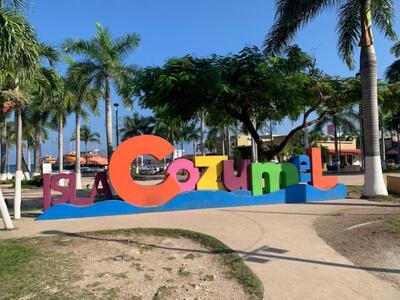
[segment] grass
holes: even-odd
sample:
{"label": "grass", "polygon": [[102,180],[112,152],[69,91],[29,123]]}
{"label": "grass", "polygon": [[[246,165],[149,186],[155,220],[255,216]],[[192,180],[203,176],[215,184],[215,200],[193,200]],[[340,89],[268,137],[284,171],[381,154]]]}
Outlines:
{"label": "grass", "polygon": [[[0,291],[1,299],[31,298],[36,299],[66,299],[89,298],[93,296],[87,289],[80,290],[70,286],[80,278],[78,267],[72,256],[55,254],[46,249],[46,245],[55,244],[61,246],[69,241],[65,235],[54,237],[4,240],[0,240]],[[211,236],[187,230],[173,229],[141,228],[92,232],[87,234],[94,235],[122,234],[126,235],[133,234],[190,239],[209,249],[213,253],[221,256],[223,262],[228,268],[228,276],[236,280],[253,299],[263,299],[263,284],[245,263],[236,252],[215,238]],[[118,290],[110,290],[106,297],[110,299],[118,297]],[[76,234],[80,236],[85,234]]]}
{"label": "grass", "polygon": [[391,219],[391,223],[394,227],[396,231],[400,232],[400,216],[398,217],[394,217],[396,218]]}
{"label": "grass", "polygon": [[27,297],[35,299],[73,299],[79,295],[72,292],[64,292],[68,290],[68,285],[80,277],[73,270],[73,261],[69,258],[44,251],[34,243],[38,240],[18,239],[0,241],[0,291],[1,299],[18,299],[23,297]]}
{"label": "grass", "polygon": [[[382,196],[384,195],[377,196],[370,198],[367,199],[369,200],[379,202],[386,202],[384,201],[393,202],[400,202],[400,195],[394,194],[390,194],[387,196]],[[347,185],[348,195],[349,198],[354,199],[358,199],[362,198],[362,186]]]}

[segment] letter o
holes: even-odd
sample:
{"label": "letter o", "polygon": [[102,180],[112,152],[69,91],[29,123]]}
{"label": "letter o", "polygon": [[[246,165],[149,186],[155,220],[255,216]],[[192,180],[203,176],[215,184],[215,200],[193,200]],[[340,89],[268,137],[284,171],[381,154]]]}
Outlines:
{"label": "letter o", "polygon": [[[179,186],[181,191],[184,192],[188,192],[194,190],[198,181],[200,177],[200,173],[198,169],[198,168],[195,167],[193,162],[189,160],[185,159],[178,159],[174,161],[167,167],[166,174],[167,174],[174,178]],[[182,169],[188,172],[188,179],[184,182],[179,182],[177,178],[177,172]]]}

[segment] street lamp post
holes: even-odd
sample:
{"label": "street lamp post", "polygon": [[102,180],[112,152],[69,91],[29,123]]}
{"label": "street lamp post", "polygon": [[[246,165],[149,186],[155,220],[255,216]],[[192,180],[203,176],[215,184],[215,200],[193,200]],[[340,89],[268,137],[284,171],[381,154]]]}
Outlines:
{"label": "street lamp post", "polygon": [[119,128],[118,115],[118,111],[119,105],[118,103],[114,103],[115,115],[115,122],[116,138],[116,144],[118,147],[119,143]]}

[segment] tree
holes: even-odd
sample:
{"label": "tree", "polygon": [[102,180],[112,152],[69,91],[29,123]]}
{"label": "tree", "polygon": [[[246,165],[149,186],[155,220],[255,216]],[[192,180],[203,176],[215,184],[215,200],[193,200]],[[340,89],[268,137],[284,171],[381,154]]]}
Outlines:
{"label": "tree", "polygon": [[[340,158],[339,145],[340,141],[344,135],[350,135],[355,136],[358,130],[355,124],[359,117],[358,111],[357,113],[352,106],[344,109],[333,111],[326,115],[325,119],[315,126],[314,130],[319,132],[323,132],[323,128],[329,124],[333,124],[334,142],[335,150],[337,166],[337,171],[340,172]],[[340,129],[341,133],[342,134],[338,135],[338,130]]]}
{"label": "tree", "polygon": [[191,142],[192,142],[193,155],[196,156],[197,152],[196,153],[197,148],[196,147],[196,143],[199,139],[200,135],[200,129],[201,128],[197,127],[196,122],[192,121],[191,123],[187,125],[184,129],[184,134],[186,141]]}
{"label": "tree", "polygon": [[[100,144],[100,134],[97,132],[92,132],[89,126],[85,125],[82,125],[80,129],[80,139],[85,145],[85,152],[88,152],[87,147],[90,142]],[[76,132],[72,134],[71,141],[76,141]]]}
{"label": "tree", "polygon": [[134,33],[127,34],[123,36],[113,40],[111,33],[107,28],[102,27],[100,23],[96,23],[97,33],[90,41],[67,39],[63,45],[64,50],[69,53],[84,57],[81,61],[74,63],[71,67],[70,72],[79,73],[86,78],[91,87],[99,91],[105,99],[107,155],[109,161],[113,150],[112,141],[112,121],[111,98],[111,87],[113,83],[118,95],[122,96],[125,105],[130,106],[132,97],[131,88],[131,78],[135,72],[135,68],[131,66],[127,66],[125,61],[128,56],[139,44],[140,39],[138,35]]}
{"label": "tree", "polygon": [[132,116],[126,116],[124,119],[123,124],[123,128],[120,130],[122,134],[122,139],[123,141],[131,137],[133,137],[139,135],[147,134],[151,134],[154,132],[155,124],[155,118],[151,116],[142,116],[140,115],[136,112],[134,112]]}
{"label": "tree", "polygon": [[357,44],[361,47],[360,62],[360,71],[363,101],[362,100],[364,143],[365,147],[365,182],[362,194],[366,197],[371,197],[377,195],[387,195],[387,190],[383,178],[379,147],[379,130],[377,88],[377,63],[373,40],[372,25],[376,26],[385,36],[396,40],[396,34],[393,29],[394,13],[394,5],[392,0],[374,0],[318,1],[306,0],[300,1],[280,0],[276,2],[277,8],[275,23],[265,40],[265,54],[270,55],[276,55],[288,45],[298,30],[325,9],[337,7],[339,14],[337,27],[339,36],[338,47],[340,57],[345,61],[349,68],[354,69],[353,53]]}
{"label": "tree", "polygon": [[77,63],[71,61],[69,68],[67,71],[67,79],[64,98],[70,108],[70,111],[75,114],[75,155],[76,157],[75,168],[77,184],[77,188],[81,188],[81,173],[80,156],[81,127],[80,123],[82,118],[87,119],[87,115],[86,108],[97,114],[97,109],[98,101],[101,97],[101,92],[99,89],[91,87],[91,79],[86,77],[86,74],[79,72],[75,72],[75,64]]}
{"label": "tree", "polygon": [[[237,120],[241,122],[246,132],[250,134],[268,161],[282,150],[296,132],[322,121],[327,113],[351,104],[348,97],[340,96],[347,87],[347,81],[340,78],[332,78],[310,68],[314,61],[296,46],[288,47],[284,57],[276,58],[267,58],[255,47],[246,47],[238,54],[220,57],[214,55],[209,58],[197,58],[186,56],[180,59],[176,58],[169,60],[163,67],[147,67],[136,76],[136,92],[142,106],[152,109],[162,109],[169,119],[179,118],[183,122],[196,119],[199,112],[206,111],[214,126],[232,124]],[[303,115],[303,121],[301,125],[291,130],[286,139],[276,146],[263,142],[260,136],[260,130],[267,120],[279,122],[285,118],[296,120]],[[309,120],[308,118],[315,114],[316,118]]]}
{"label": "tree", "polygon": [[36,72],[40,67],[40,49],[36,34],[34,30],[25,18],[19,12],[0,9],[0,51],[2,54],[0,58],[0,76],[2,79],[2,90],[1,94],[4,112],[14,110],[16,133],[16,162],[15,185],[14,208],[14,215],[16,219],[20,219],[21,197],[22,163],[22,124],[21,115],[23,107],[28,98],[24,90],[29,84],[33,78],[36,78]]}

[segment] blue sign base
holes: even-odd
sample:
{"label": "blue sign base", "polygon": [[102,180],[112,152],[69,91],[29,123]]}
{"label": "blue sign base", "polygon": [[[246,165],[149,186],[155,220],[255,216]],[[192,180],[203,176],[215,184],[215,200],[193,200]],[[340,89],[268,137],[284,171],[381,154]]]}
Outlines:
{"label": "blue sign base", "polygon": [[115,200],[109,200],[101,201],[89,206],[81,206],[66,204],[58,204],[51,207],[42,214],[35,220],[39,221],[74,218],[80,218],[144,213],[183,210],[225,207],[278,204],[314,202],[327,200],[342,199],[346,197],[347,191],[345,185],[339,184],[329,190],[320,190],[310,185],[302,184],[298,184],[272,193],[259,196],[252,196],[251,192],[246,190],[239,190],[234,192],[218,191],[193,191],[179,194],[170,201],[162,206],[152,207],[138,207],[123,201]]}

